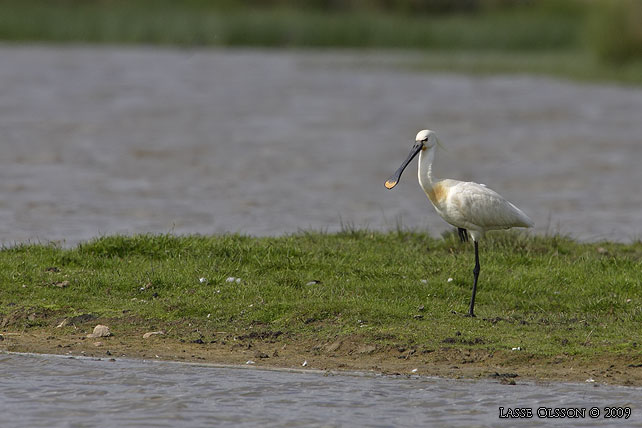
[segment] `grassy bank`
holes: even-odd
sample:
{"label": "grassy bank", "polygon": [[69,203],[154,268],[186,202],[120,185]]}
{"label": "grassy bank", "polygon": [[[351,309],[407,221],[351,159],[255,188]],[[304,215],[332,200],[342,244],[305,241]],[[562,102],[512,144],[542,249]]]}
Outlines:
{"label": "grassy bank", "polygon": [[0,40],[7,42],[85,43],[104,44],[138,44],[180,46],[259,47],[403,49],[426,51],[425,69],[480,73],[531,73],[553,75],[582,80],[606,80],[638,85],[642,79],[642,35],[637,24],[642,13],[642,0],[602,1],[593,2],[548,0],[529,3],[514,1],[497,2],[481,0],[461,2],[428,1],[424,2],[398,1],[296,2],[287,0],[260,2],[138,0],[89,1],[67,0],[5,0],[0,3]]}
{"label": "grassy bank", "polygon": [[642,321],[642,244],[580,243],[561,237],[530,237],[508,233],[492,235],[482,245],[480,287],[477,299],[477,318],[464,318],[471,289],[473,257],[470,245],[459,244],[453,235],[438,240],[421,233],[400,232],[383,234],[364,231],[349,231],[338,234],[303,233],[288,237],[260,238],[238,236],[190,237],[157,236],[105,237],[68,250],[46,245],[21,245],[0,251],[0,332],[51,332],[63,319],[74,320],[86,331],[102,319],[125,336],[127,331],[161,330],[173,333],[167,340],[216,345],[217,334],[224,332],[229,341],[239,337],[259,339],[279,337],[287,343],[305,342],[320,346],[347,339],[372,347],[368,351],[411,348],[428,354],[447,348],[455,352],[510,353],[518,346],[525,361],[567,356],[587,362],[621,359],[633,365],[642,363],[642,335],[639,326]]}
{"label": "grassy bank", "polygon": [[570,50],[568,51],[544,51],[523,53],[519,52],[493,51],[438,51],[428,52],[421,59],[410,61],[400,66],[410,69],[421,71],[437,71],[449,73],[463,73],[477,75],[496,75],[500,74],[549,76],[583,82],[612,82],[628,85],[642,85],[642,60],[631,61],[621,64],[615,65],[603,62],[588,52],[580,50]]}
{"label": "grassy bank", "polygon": [[477,73],[536,73],[583,80],[605,80],[638,85],[642,80],[642,34],[638,25],[642,12],[642,0],[602,1],[589,2],[548,0],[535,2],[478,0],[461,2],[435,1],[418,2],[410,0],[326,2],[311,1],[297,2],[288,0],[235,2],[190,0],[178,2],[166,0],[56,0],[2,0],[0,4],[0,41],[18,43],[74,43],[178,46],[183,47],[216,46],[220,47],[406,49],[426,51],[424,69]]}
{"label": "grassy bank", "polygon": [[579,44],[578,35],[583,22],[580,9],[511,8],[469,13],[461,11],[445,14],[422,10],[412,13],[402,13],[375,7],[348,8],[332,7],[303,7],[297,2],[282,2],[270,5],[266,2],[232,3],[193,1],[178,2],[161,0],[91,1],[3,0],[0,4],[0,39],[10,41],[125,43],[200,46],[327,47],[384,47],[422,49],[488,49],[529,50],[566,48]]}

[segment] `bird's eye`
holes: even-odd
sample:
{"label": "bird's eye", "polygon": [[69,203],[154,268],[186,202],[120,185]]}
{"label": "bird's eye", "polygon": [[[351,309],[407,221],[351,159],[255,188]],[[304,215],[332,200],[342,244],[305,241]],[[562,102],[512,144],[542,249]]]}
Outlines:
{"label": "bird's eye", "polygon": [[425,138],[420,141],[424,142],[424,143],[428,141],[428,138],[427,137]]}

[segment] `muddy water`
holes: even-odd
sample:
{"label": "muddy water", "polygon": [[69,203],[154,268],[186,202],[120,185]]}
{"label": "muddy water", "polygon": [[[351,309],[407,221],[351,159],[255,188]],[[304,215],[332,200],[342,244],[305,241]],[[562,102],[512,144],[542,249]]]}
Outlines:
{"label": "muddy water", "polygon": [[427,126],[438,131],[447,150],[438,154],[436,176],[484,182],[517,204],[535,220],[538,232],[559,231],[586,240],[609,239],[625,241],[642,236],[642,167],[642,89],[582,84],[528,77],[481,77],[413,72],[411,66],[422,59],[419,54],[381,54],[175,50],[136,48],[46,47],[0,46],[0,243],[61,240],[68,245],[103,234],[152,232],[201,233],[239,232],[256,235],[275,235],[305,229],[334,231],[343,224],[378,229],[394,229],[399,222],[408,227],[427,227],[436,235],[447,228],[419,189],[414,172],[408,172],[394,192],[384,190],[383,183],[407,154],[416,131]]}
{"label": "muddy water", "polygon": [[[409,426],[454,427],[535,426],[602,426],[627,427],[642,426],[642,389],[589,384],[562,384],[538,385],[518,381],[514,386],[487,381],[477,382],[414,377],[403,378],[369,375],[351,376],[225,368],[178,363],[117,360],[70,359],[59,356],[14,355],[0,354],[0,425],[15,427],[126,427],[283,426],[335,427],[346,426],[388,427]],[[585,409],[585,416],[575,419],[541,418],[561,407]],[[529,419],[501,419],[499,407],[503,407],[503,416],[512,408],[532,409],[533,417]],[[631,408],[629,419],[605,419],[605,407]],[[597,408],[601,414],[595,420],[588,415],[591,408]]]}

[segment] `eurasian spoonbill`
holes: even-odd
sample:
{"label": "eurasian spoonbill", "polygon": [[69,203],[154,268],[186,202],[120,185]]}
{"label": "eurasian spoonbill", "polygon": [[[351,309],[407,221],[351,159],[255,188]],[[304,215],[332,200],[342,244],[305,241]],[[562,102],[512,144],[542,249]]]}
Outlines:
{"label": "eurasian spoonbill", "polygon": [[474,241],[475,258],[474,279],[468,315],[474,317],[474,306],[480,266],[478,251],[478,243],[487,230],[506,229],[513,227],[533,227],[534,223],[525,213],[494,191],[484,185],[472,182],[466,182],[449,179],[438,180],[434,178],[432,169],[436,147],[440,143],[434,131],[428,130],[422,130],[417,134],[415,142],[409,155],[393,175],[385,183],[386,188],[391,189],[396,186],[404,170],[415,156],[419,153],[418,179],[421,186],[439,215],[447,222],[456,227],[460,238],[462,242],[468,242],[468,232]]}

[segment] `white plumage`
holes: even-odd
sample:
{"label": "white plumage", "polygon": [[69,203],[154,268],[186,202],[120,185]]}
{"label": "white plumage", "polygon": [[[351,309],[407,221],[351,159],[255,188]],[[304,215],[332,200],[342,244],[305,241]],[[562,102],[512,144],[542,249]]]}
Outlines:
{"label": "white plumage", "polygon": [[[440,200],[431,201],[437,211],[443,219],[454,226],[469,230],[474,240],[480,239],[486,230],[505,229],[513,227],[532,227],[534,222],[518,208],[493,190],[478,183],[446,179],[436,182],[432,188],[434,192],[435,187],[443,187],[444,197]],[[430,188],[425,188],[426,195],[430,195]]]}
{"label": "white plumage", "polygon": [[421,186],[439,215],[447,222],[458,228],[460,238],[464,241],[468,241],[468,231],[473,239],[475,248],[475,260],[473,292],[469,308],[469,315],[474,317],[474,303],[479,272],[478,242],[488,230],[506,229],[514,227],[534,227],[533,221],[523,212],[496,192],[484,185],[472,182],[465,182],[449,179],[437,180],[433,177],[432,168],[435,156],[435,151],[439,141],[435,133],[430,130],[421,130],[416,137],[415,144],[407,158],[396,172],[385,184],[388,189],[392,189],[398,182],[403,171],[414,157],[419,154],[418,178]]}

